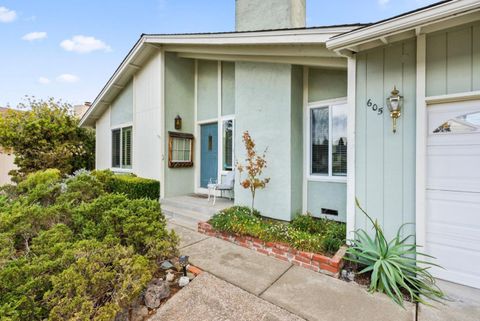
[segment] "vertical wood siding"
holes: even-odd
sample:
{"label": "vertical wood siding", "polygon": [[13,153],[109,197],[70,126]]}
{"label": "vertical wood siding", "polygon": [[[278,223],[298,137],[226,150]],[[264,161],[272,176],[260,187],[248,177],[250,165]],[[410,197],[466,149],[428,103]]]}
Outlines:
{"label": "vertical wood siding", "polygon": [[474,23],[438,32],[427,36],[427,44],[426,67],[427,76],[426,80],[427,90],[427,96],[432,96],[459,93],[480,90],[480,22]]}
{"label": "vertical wood siding", "polygon": [[[415,90],[416,82],[415,57],[416,51],[414,39],[359,54],[357,60],[356,147],[356,188],[358,200],[371,216],[382,224],[388,237],[392,237],[403,223],[414,223],[415,213],[415,110],[416,94]],[[404,105],[401,117],[397,125],[397,134],[392,133],[392,121],[385,102],[395,85],[404,97]],[[371,226],[361,212],[357,210],[356,217],[356,227],[371,230]],[[384,111],[381,116],[366,105],[369,99],[380,107],[384,107]],[[406,233],[414,231],[413,224],[404,229]]]}

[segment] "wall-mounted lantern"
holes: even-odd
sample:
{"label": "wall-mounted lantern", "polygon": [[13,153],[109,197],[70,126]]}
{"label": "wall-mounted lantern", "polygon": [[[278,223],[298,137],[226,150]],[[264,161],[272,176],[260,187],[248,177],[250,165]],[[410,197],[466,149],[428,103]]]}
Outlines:
{"label": "wall-mounted lantern", "polygon": [[182,119],[178,114],[175,119],[175,130],[181,130],[182,124]]}
{"label": "wall-mounted lantern", "polygon": [[399,91],[397,90],[396,85],[391,93],[391,96],[387,98],[387,105],[390,111],[390,115],[393,121],[393,133],[396,133],[397,121],[397,120],[401,115],[401,111],[403,103],[403,96],[399,95]]}

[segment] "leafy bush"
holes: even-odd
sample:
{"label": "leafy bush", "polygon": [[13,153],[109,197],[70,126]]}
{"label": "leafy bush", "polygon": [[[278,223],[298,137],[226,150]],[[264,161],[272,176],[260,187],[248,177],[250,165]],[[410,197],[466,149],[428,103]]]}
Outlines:
{"label": "leafy bush", "polygon": [[0,116],[0,146],[12,150],[16,156],[14,161],[19,169],[12,171],[14,181],[22,180],[29,173],[50,168],[56,168],[63,174],[70,174],[81,168],[93,169],[95,157],[95,135],[92,129],[78,127],[79,120],[73,114],[71,105],[55,100],[51,98],[45,101],[27,97],[27,104],[20,104],[19,108],[24,110],[10,110]]}
{"label": "leafy bush", "polygon": [[363,268],[359,273],[364,273],[371,272],[371,281],[369,289],[372,292],[384,292],[395,302],[403,307],[404,293],[408,294],[413,301],[428,304],[425,300],[425,298],[437,301],[445,296],[435,283],[435,280],[428,271],[428,266],[437,266],[430,262],[417,259],[422,256],[432,258],[431,256],[417,252],[417,245],[406,243],[411,236],[402,239],[400,236],[403,226],[398,231],[396,237],[389,242],[386,239],[383,231],[378,222],[373,220],[360,206],[357,200],[357,205],[373,225],[375,232],[374,239],[366,231],[359,229],[355,234],[356,238],[352,241],[352,245],[347,252],[347,259],[360,264]]}
{"label": "leafy bush", "polygon": [[131,200],[125,195],[108,193],[106,185],[85,170],[63,180],[57,170],[47,170],[30,175],[17,186],[11,186],[2,192],[0,199],[0,319],[12,321],[29,320],[111,320],[135,298],[139,295],[156,271],[159,261],[176,254],[177,236],[172,232],[168,232],[158,201],[145,199]]}
{"label": "leafy bush", "polygon": [[294,248],[305,251],[320,252],[331,254],[335,253],[344,243],[345,235],[345,225],[341,223],[325,220],[319,220],[310,216],[299,216],[289,224],[268,219],[262,218],[257,210],[251,216],[251,209],[245,207],[236,206],[226,209],[213,216],[211,220],[209,221],[213,228],[217,230],[255,237],[268,242],[271,241],[287,243]]}
{"label": "leafy bush", "polygon": [[155,180],[137,177],[134,175],[116,175],[107,169],[106,171],[96,171],[92,174],[105,184],[107,190],[112,193],[119,193],[127,195],[129,198],[134,199],[146,198],[154,200],[159,200],[160,196],[160,182]]}

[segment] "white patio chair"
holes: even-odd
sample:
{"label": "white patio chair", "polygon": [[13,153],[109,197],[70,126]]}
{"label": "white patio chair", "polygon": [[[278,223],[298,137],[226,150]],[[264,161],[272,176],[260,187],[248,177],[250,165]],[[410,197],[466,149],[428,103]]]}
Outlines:
{"label": "white patio chair", "polygon": [[216,191],[220,191],[220,197],[223,197],[223,192],[228,190],[229,194],[229,199],[232,200],[235,178],[235,173],[236,172],[232,171],[226,174],[224,179],[224,183],[217,183],[217,180],[211,179],[210,178],[210,183],[207,185],[208,189],[208,201],[210,201],[212,193],[213,195],[213,205],[215,205],[216,201]]}

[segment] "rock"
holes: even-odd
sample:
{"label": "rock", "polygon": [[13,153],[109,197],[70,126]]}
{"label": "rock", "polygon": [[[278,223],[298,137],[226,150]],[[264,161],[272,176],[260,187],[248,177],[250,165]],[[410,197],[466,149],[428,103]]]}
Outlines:
{"label": "rock", "polygon": [[168,270],[174,268],[174,266],[170,261],[166,260],[167,261],[163,261],[160,267],[165,270]]}
{"label": "rock", "polygon": [[192,280],[196,277],[195,276],[193,273],[189,272],[187,272],[187,277],[191,280]]}
{"label": "rock", "polygon": [[179,280],[179,286],[182,287],[183,287],[189,284],[190,280],[188,277],[182,276]]}
{"label": "rock", "polygon": [[173,272],[169,271],[170,272],[167,272],[165,279],[168,282],[173,282],[175,278],[175,274]]}
{"label": "rock", "polygon": [[160,279],[154,279],[148,285],[144,295],[144,302],[147,307],[151,309],[154,309],[159,307],[162,299],[167,298],[170,294],[170,290],[169,286],[167,282]]}
{"label": "rock", "polygon": [[149,313],[149,311],[147,307],[145,306],[140,306],[133,308],[131,312],[131,317],[130,321],[143,321],[145,317],[147,317]]}
{"label": "rock", "polygon": [[117,313],[115,317],[114,321],[129,321],[129,313],[128,309],[122,311]]}

